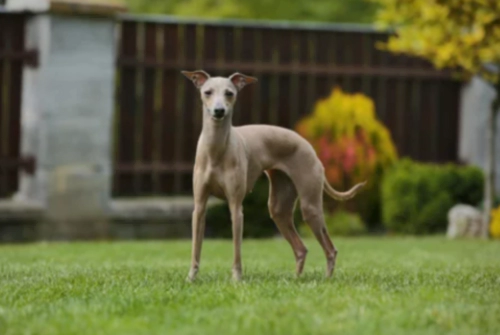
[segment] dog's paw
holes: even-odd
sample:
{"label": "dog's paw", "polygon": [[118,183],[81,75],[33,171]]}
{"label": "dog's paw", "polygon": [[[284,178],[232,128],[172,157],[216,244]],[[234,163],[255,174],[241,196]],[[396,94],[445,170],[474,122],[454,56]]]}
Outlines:
{"label": "dog's paw", "polygon": [[186,278],[186,282],[191,283],[193,283],[194,282],[196,278],[196,274],[190,272]]}

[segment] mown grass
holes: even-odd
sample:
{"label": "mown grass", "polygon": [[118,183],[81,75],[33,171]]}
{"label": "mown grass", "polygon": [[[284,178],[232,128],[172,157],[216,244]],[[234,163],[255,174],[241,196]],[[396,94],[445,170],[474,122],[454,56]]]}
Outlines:
{"label": "mown grass", "polygon": [[305,241],[310,250],[303,278],[295,279],[293,274],[294,262],[289,246],[283,240],[245,241],[243,247],[245,281],[237,285],[231,282],[232,244],[228,241],[205,241],[199,280],[192,285],[185,282],[190,256],[190,243],[185,241],[55,244],[0,246],[0,334],[237,334],[500,334],[500,243],[479,241],[450,241],[440,238],[362,238],[358,239],[335,239],[340,252],[334,280],[323,279],[324,257],[315,240]]}

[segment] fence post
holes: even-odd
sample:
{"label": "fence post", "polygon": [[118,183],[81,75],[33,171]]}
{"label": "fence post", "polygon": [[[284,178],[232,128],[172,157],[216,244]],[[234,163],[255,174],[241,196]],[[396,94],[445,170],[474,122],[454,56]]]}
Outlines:
{"label": "fence post", "polygon": [[[47,11],[37,13],[28,21],[26,41],[29,47],[39,49],[39,64],[37,68],[24,70],[23,100],[21,126],[22,154],[35,156],[36,162],[36,173],[32,176],[21,173],[19,191],[16,196],[17,200],[42,203],[46,210],[40,232],[41,239],[66,239],[97,238],[107,236],[107,217],[110,201],[112,168],[111,163],[112,119],[114,104],[115,46],[116,13],[125,9],[114,1],[46,0],[49,6]],[[23,0],[10,0],[11,4]]]}

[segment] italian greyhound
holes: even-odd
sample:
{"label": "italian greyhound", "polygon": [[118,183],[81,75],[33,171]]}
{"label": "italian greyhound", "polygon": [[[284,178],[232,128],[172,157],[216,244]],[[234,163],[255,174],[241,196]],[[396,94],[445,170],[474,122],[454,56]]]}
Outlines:
{"label": "italian greyhound", "polygon": [[243,213],[242,202],[263,172],[267,175],[270,187],[268,205],[269,212],[280,232],[292,247],[295,256],[297,277],[302,273],[307,253],[307,249],[296,231],[293,221],[293,213],[297,198],[299,198],[303,218],[307,222],[324,251],[327,261],[326,276],[331,277],[335,266],[337,250],[330,239],[325,224],[323,210],[323,192],[335,199],[343,201],[352,198],[366,182],[359,183],[346,192],[340,192],[332,188],[325,178],[323,166],[310,143],[293,131],[278,126],[262,125],[249,125],[238,127],[232,125],[233,108],[239,91],[249,84],[257,82],[256,78],[236,72],[229,77],[212,77],[203,70],[190,72],[182,70],[182,74],[192,81],[201,94],[203,114],[203,126],[197,144],[193,176],[193,186],[194,208],[192,216],[192,260],[188,280],[193,282],[199,270],[202,241],[204,237],[206,205],[210,195],[227,201],[231,212],[234,255],[232,270],[232,276],[235,281],[241,280],[242,274],[241,249],[243,226]]}

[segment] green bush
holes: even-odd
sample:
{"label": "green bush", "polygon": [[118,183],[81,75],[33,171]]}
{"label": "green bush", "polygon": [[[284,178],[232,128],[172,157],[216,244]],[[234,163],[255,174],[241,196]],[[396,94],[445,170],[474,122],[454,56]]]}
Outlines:
{"label": "green bush", "polygon": [[[359,214],[352,213],[342,210],[336,210],[333,214],[325,213],[325,222],[329,233],[335,236],[355,236],[359,235],[366,234],[367,230],[366,227]],[[299,228],[300,234],[305,237],[310,237],[314,236],[310,228],[306,223],[302,223]]]}
{"label": "green bush", "polygon": [[422,234],[440,232],[446,230],[448,210],[454,205],[460,203],[476,206],[480,203],[483,193],[483,173],[479,168],[468,166],[459,166],[451,164],[444,165],[417,163],[407,159],[403,159],[392,168],[385,176],[382,183],[382,214],[385,227],[392,232],[412,234]]}
{"label": "green bush", "polygon": [[[270,217],[267,204],[269,189],[267,178],[263,175],[256,183],[251,193],[247,195],[243,203],[244,219],[244,223],[243,236],[249,238],[262,238],[271,237],[278,233],[278,231],[273,221]],[[232,225],[230,213],[227,203],[214,206],[207,210],[206,221],[206,230],[208,236],[216,238],[232,238]]]}

